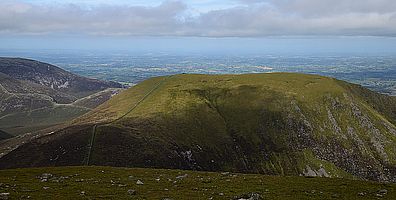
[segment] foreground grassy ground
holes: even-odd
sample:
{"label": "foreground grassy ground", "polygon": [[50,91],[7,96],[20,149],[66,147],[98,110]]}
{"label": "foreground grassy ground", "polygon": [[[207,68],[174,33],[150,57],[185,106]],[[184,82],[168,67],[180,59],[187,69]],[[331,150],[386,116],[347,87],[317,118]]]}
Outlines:
{"label": "foreground grassy ground", "polygon": [[269,176],[250,174],[218,173],[175,170],[131,168],[91,167],[60,167],[58,168],[37,168],[6,170],[0,171],[0,193],[9,193],[8,199],[129,199],[232,199],[247,198],[246,194],[253,193],[259,194],[264,199],[384,199],[396,199],[396,184],[384,184],[354,180],[323,178],[316,178]]}

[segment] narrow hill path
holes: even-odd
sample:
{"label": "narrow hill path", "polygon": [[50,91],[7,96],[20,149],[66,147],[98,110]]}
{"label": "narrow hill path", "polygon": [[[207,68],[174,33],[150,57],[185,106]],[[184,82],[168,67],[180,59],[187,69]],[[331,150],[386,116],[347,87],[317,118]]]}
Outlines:
{"label": "narrow hill path", "polygon": [[95,138],[96,134],[96,132],[97,124],[96,124],[93,126],[92,133],[89,146],[88,147],[88,154],[86,159],[85,160],[84,165],[89,165],[91,158],[92,151]]}
{"label": "narrow hill path", "polygon": [[[145,100],[155,91],[168,80],[171,76],[166,76],[160,81],[148,92],[131,108],[124,114],[121,116],[111,121],[101,125],[104,125],[114,123],[120,120],[129,114],[134,110]],[[84,165],[90,165],[91,159],[92,159],[92,155],[96,133],[97,128],[98,124],[95,124],[93,127],[90,142],[88,147],[88,151],[86,159],[84,159]]]}
{"label": "narrow hill path", "polygon": [[153,87],[149,92],[145,94],[146,95],[141,98],[143,99],[141,99],[130,109],[124,114],[118,118],[114,120],[109,123],[108,124],[116,122],[120,120],[129,114],[137,107],[146,99],[156,90],[165,82],[172,76],[168,76],[166,77]]}

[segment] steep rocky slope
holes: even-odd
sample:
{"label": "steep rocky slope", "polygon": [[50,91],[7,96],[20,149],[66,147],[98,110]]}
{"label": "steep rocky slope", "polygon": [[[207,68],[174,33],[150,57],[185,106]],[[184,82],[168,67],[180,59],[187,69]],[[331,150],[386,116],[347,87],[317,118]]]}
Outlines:
{"label": "steep rocky slope", "polygon": [[396,155],[395,98],[375,93],[356,85],[322,76],[284,73],[267,74],[223,75],[179,75],[149,79],[121,93],[92,111],[74,121],[73,125],[41,138],[28,142],[0,159],[0,168],[43,166],[78,165],[86,164],[137,167],[154,167],[220,171],[218,170],[268,174],[320,176],[333,177],[358,178],[382,181],[396,181]]}
{"label": "steep rocky slope", "polygon": [[5,74],[15,79],[29,81],[40,85],[45,86],[64,93],[74,96],[78,98],[83,97],[108,88],[120,88],[123,86],[121,84],[114,82],[103,81],[94,79],[91,79],[73,74],[53,65],[33,60],[18,58],[0,58],[0,72]]}
{"label": "steep rocky slope", "polygon": [[1,115],[5,115],[11,113],[20,112],[52,105],[54,102],[59,103],[71,103],[78,99],[72,96],[52,89],[38,84],[26,81],[15,79],[5,74],[0,73],[0,94],[1,98],[0,102],[1,110]]}
{"label": "steep rocky slope", "polygon": [[[87,112],[98,105],[109,99],[109,97],[120,89],[109,89],[109,87],[123,88],[121,84],[116,83],[90,79],[67,72],[55,66],[49,64],[31,60],[16,58],[0,58],[0,127],[8,132],[16,135],[37,130],[73,119]],[[74,104],[78,99],[78,103]]]}

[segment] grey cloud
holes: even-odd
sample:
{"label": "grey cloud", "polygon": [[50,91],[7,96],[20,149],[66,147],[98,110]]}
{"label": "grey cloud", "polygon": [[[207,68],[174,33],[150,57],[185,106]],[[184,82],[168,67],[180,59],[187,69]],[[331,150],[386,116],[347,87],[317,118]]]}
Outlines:
{"label": "grey cloud", "polygon": [[244,4],[253,4],[267,2],[264,0],[238,0],[236,1]]}
{"label": "grey cloud", "polygon": [[133,6],[109,6],[85,7],[71,4],[59,6],[50,6],[36,5],[14,1],[0,1],[0,33],[5,34],[77,34],[100,35],[128,35],[173,36],[244,37],[279,36],[285,36],[296,35],[301,36],[324,35],[381,36],[396,36],[396,1],[392,0],[238,0],[242,6],[220,10],[215,10],[192,16],[188,14],[191,7],[179,1],[166,1],[155,7]]}
{"label": "grey cloud", "polygon": [[387,13],[396,11],[396,1],[392,0],[271,0],[270,2],[276,6],[276,7],[285,12],[290,12],[295,13],[301,15],[321,16],[326,15],[337,15],[341,13]]}
{"label": "grey cloud", "polygon": [[162,35],[172,34],[179,24],[178,17],[185,11],[186,6],[179,2],[175,2],[167,1],[156,7],[130,6],[132,7],[122,6],[101,6],[89,8],[85,8],[72,4],[52,7],[47,6],[8,2],[0,3],[0,31],[4,33],[31,33],[35,34],[56,33],[77,33],[81,32],[90,34],[129,35],[140,35],[149,34]]}
{"label": "grey cloud", "polygon": [[247,7],[243,7],[218,11],[214,11],[204,14],[200,18],[200,28],[196,30],[208,28],[204,33],[210,36],[241,36],[282,35],[338,35],[391,36],[396,35],[396,19],[395,21],[396,12],[383,13],[371,12],[367,13],[357,12],[341,12],[336,15],[318,14],[314,16],[293,10],[293,13],[283,11],[284,7],[275,7],[265,4],[260,6]]}

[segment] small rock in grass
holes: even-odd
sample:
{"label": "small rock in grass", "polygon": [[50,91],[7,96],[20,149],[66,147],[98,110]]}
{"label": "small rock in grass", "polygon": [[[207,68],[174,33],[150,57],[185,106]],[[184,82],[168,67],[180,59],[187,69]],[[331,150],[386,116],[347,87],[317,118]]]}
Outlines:
{"label": "small rock in grass", "polygon": [[48,180],[49,179],[53,177],[53,175],[49,173],[44,173],[39,176],[38,177],[41,181],[42,182],[47,182]]}
{"label": "small rock in grass", "polygon": [[365,192],[361,192],[357,194],[360,196],[365,196],[367,194]]}
{"label": "small rock in grass", "polygon": [[388,191],[386,189],[382,189],[378,191],[379,194],[383,194],[383,195],[387,194]]}
{"label": "small rock in grass", "polygon": [[48,179],[53,177],[53,174],[49,173],[44,173],[39,177]]}
{"label": "small rock in grass", "polygon": [[10,193],[0,193],[0,200],[8,200],[10,195]]}
{"label": "small rock in grass", "polygon": [[260,194],[256,193],[246,193],[248,194],[244,194],[233,199],[240,200],[262,200],[263,198]]}
{"label": "small rock in grass", "polygon": [[224,193],[219,193],[220,196],[224,196]]}
{"label": "small rock in grass", "polygon": [[384,197],[387,193],[388,191],[386,189],[382,189],[378,191],[376,195],[376,197]]}
{"label": "small rock in grass", "polygon": [[136,184],[139,185],[143,185],[144,184],[141,180],[137,180]]}
{"label": "small rock in grass", "polygon": [[80,195],[81,193],[81,195],[85,195],[85,191],[81,191]]}
{"label": "small rock in grass", "polygon": [[185,178],[189,175],[188,174],[184,174],[184,175],[177,176],[176,179],[180,179]]}
{"label": "small rock in grass", "polygon": [[129,195],[136,195],[137,191],[136,193],[136,190],[130,189],[127,191]]}

